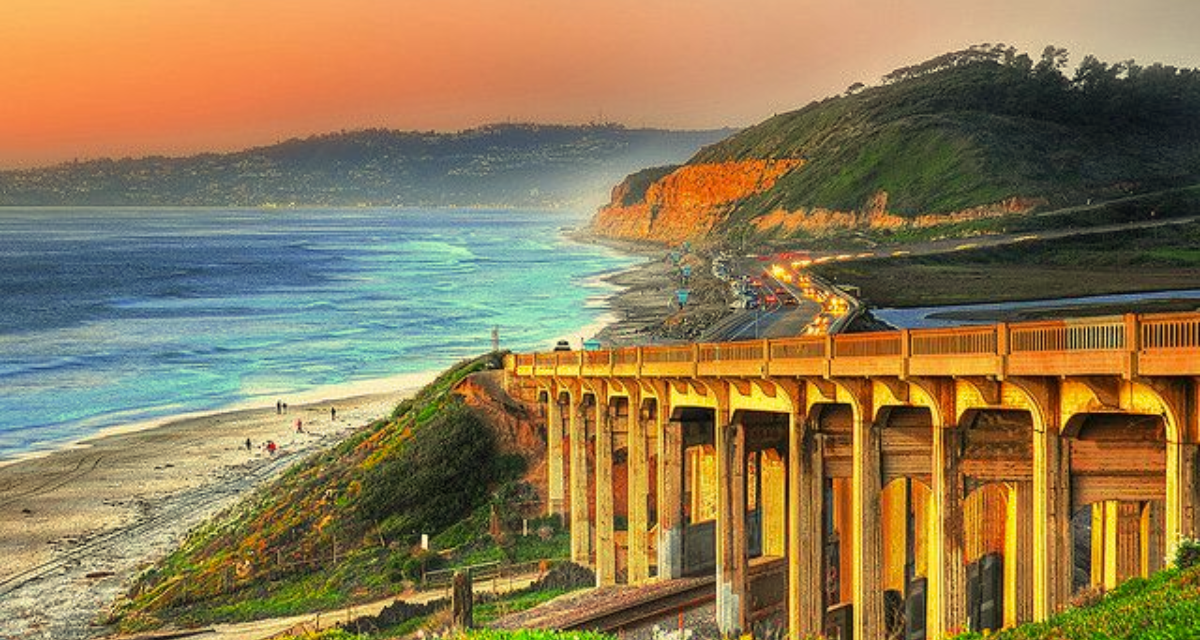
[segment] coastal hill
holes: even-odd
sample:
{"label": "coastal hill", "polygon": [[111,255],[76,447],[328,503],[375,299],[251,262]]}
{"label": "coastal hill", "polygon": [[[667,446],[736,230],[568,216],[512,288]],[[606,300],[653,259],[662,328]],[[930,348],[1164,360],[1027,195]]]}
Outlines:
{"label": "coastal hill", "polygon": [[[521,562],[564,555],[568,535],[556,518],[531,519],[528,526],[540,535],[519,536],[525,518],[541,516],[534,486],[545,484],[544,446],[529,405],[505,393],[499,380],[502,354],[492,353],[454,365],[391,414],[364,427],[336,447],[303,460],[229,511],[193,531],[177,550],[137,578],[127,597],[114,607],[110,622],[125,632],[170,625],[180,627],[283,616],[391,597],[433,569],[506,559]],[[428,534],[428,550],[419,545],[423,534]]]}
{"label": "coastal hill", "polygon": [[1004,45],[980,45],[890,72],[878,86],[853,85],[843,94],[771,118],[700,151],[685,164],[635,172],[613,190],[611,202],[597,213],[592,228],[600,235],[665,243],[733,235],[771,241],[865,232],[883,236],[893,232],[1033,212],[1200,183],[1200,71],[1154,64],[1143,66],[1131,61],[1109,64],[1087,55],[1073,72],[1067,72],[1068,52],[1048,46],[1037,60]]}
{"label": "coastal hill", "polygon": [[678,131],[627,128],[612,124],[569,126],[526,124],[496,124],[454,133],[410,132],[376,129],[319,135],[231,153],[211,153],[179,158],[158,157],[90,160],[33,169],[0,171],[0,206],[315,206],[484,206],[569,207],[602,202],[611,184],[640,167],[684,160],[702,146],[728,136],[732,130]]}

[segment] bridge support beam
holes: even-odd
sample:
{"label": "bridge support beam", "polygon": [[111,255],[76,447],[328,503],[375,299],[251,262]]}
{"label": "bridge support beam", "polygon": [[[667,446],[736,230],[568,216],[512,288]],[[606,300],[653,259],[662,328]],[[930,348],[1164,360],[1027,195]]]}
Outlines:
{"label": "bridge support beam", "polygon": [[824,558],[824,497],[823,446],[822,439],[795,411],[789,415],[788,522],[788,603],[789,637],[800,638],[822,634],[826,604],[824,600],[825,565]]}
{"label": "bridge support beam", "polygon": [[658,452],[657,488],[658,498],[657,508],[658,530],[657,552],[659,578],[674,579],[682,577],[683,573],[683,449],[682,423],[677,420],[666,420],[665,408],[659,406],[657,426],[660,430],[657,440]]}
{"label": "bridge support beam", "polygon": [[1069,451],[1060,438],[1056,424],[1048,424],[1034,415],[1033,472],[1033,590],[1034,598],[1032,612],[1034,621],[1043,621],[1065,604],[1069,595],[1072,566],[1072,540],[1070,526]]}
{"label": "bridge support beam", "polygon": [[717,542],[716,620],[720,633],[725,637],[737,636],[748,629],[747,619],[748,597],[746,518],[745,427],[738,423],[722,425],[718,422],[716,435],[718,494],[717,513]]}
{"label": "bridge support beam", "polygon": [[564,410],[568,410],[568,404],[559,404],[560,400],[557,390],[552,387],[554,393],[548,398],[546,416],[547,442],[547,516],[564,515],[564,471],[563,422]]}
{"label": "bridge support beam", "polygon": [[590,566],[590,527],[587,489],[588,485],[586,423],[586,407],[578,393],[571,398],[576,402],[570,409],[569,427],[570,449],[570,533],[571,561],[584,566]]}
{"label": "bridge support beam", "polygon": [[1005,573],[1004,618],[1005,626],[1013,626],[1032,620],[1033,588],[1033,568],[1032,564],[1033,538],[1033,488],[1031,482],[1021,481],[1014,484],[1009,495],[1007,532],[1004,569]]}
{"label": "bridge support beam", "polygon": [[628,548],[628,583],[637,584],[645,582],[649,577],[648,538],[648,507],[649,481],[646,433],[651,421],[642,407],[640,396],[635,392],[630,399],[627,458],[628,480],[627,484],[628,524],[627,532]]}
{"label": "bridge support beam", "polygon": [[596,513],[596,565],[595,570],[597,586],[608,586],[616,583],[616,557],[614,523],[613,468],[614,419],[609,410],[610,405],[602,401],[597,407],[595,462],[596,491],[595,495]]}
{"label": "bridge support beam", "polygon": [[933,528],[930,547],[929,578],[928,638],[941,638],[953,629],[962,628],[967,615],[964,552],[963,504],[965,492],[963,476],[959,468],[961,430],[935,424],[932,445],[932,518]]}
{"label": "bridge support beam", "polygon": [[882,547],[881,497],[882,487],[881,464],[881,437],[875,425],[870,382],[840,383],[851,391],[854,417],[853,432],[852,501],[853,532],[853,638],[883,638],[885,633],[882,580],[883,555]]}

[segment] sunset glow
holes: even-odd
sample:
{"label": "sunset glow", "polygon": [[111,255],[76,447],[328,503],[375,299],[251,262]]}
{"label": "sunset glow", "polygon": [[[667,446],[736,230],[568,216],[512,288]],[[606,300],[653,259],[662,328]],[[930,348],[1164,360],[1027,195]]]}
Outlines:
{"label": "sunset glow", "polygon": [[321,132],[368,127],[451,130],[506,120],[576,123],[603,120],[638,126],[685,128],[744,126],[842,90],[855,81],[871,83],[892,68],[973,43],[1003,41],[1035,53],[1050,41],[1070,49],[1074,61],[1088,52],[1113,60],[1130,58],[1186,66],[1200,66],[1200,45],[1189,29],[1200,22],[1200,6],[1179,0],[1089,2],[1068,0],[1049,10],[1034,0],[819,3],[811,0],[562,2],[558,0],[339,0],[260,0],[244,3],[184,0],[8,0],[0,26],[5,58],[0,68],[0,169],[80,158],[228,150]]}

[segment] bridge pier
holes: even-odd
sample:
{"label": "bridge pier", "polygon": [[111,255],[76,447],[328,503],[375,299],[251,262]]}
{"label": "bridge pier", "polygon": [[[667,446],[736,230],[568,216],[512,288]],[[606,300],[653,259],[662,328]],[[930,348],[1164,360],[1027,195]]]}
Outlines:
{"label": "bridge pier", "polygon": [[880,433],[874,422],[870,382],[862,383],[838,383],[849,387],[853,412],[852,515],[853,519],[852,564],[853,638],[883,638],[885,633],[882,581],[883,554],[882,549],[881,496],[882,489]]}
{"label": "bridge pier", "polygon": [[547,516],[561,516],[565,514],[564,495],[564,443],[563,432],[565,411],[569,411],[569,397],[562,397],[552,385],[546,404],[547,456]]}
{"label": "bridge pier", "polygon": [[815,432],[815,427],[794,411],[789,414],[788,519],[789,530],[788,537],[788,615],[789,627],[794,637],[815,636],[824,632],[826,566],[825,562],[825,482],[823,466],[823,438]]}
{"label": "bridge pier", "polygon": [[716,594],[716,623],[723,636],[736,636],[748,629],[746,613],[749,603],[747,596],[746,478],[745,426],[736,422],[727,426],[717,425],[716,436],[718,496],[716,529],[717,571]]}
{"label": "bridge pier", "polygon": [[596,559],[595,570],[597,586],[608,586],[616,584],[616,551],[614,527],[613,464],[614,427],[615,417],[609,409],[613,406],[603,397],[598,403],[596,412],[597,418],[595,453],[596,468],[595,472],[596,484],[595,500],[596,508]]}
{"label": "bridge pier", "polygon": [[654,427],[647,405],[635,388],[630,397],[628,417],[627,454],[628,525],[627,530],[628,583],[639,584],[649,580],[648,534],[649,524],[649,462],[647,452],[647,430]]}
{"label": "bridge pier", "polygon": [[591,523],[589,515],[587,454],[586,419],[587,406],[584,402],[580,392],[572,389],[569,430],[570,462],[569,474],[570,492],[570,542],[572,562],[585,566],[591,566],[591,556],[590,533]]}
{"label": "bridge pier", "polygon": [[929,577],[928,637],[939,638],[953,629],[961,627],[962,621],[966,619],[966,579],[964,557],[963,503],[965,494],[964,478],[960,470],[961,431],[954,426],[934,424],[932,450],[933,455],[932,474],[932,489],[933,500],[931,516],[933,523]]}
{"label": "bridge pier", "polygon": [[[684,530],[683,509],[683,422],[674,418],[667,420],[661,415],[656,422],[661,430],[658,439],[658,470],[657,474],[658,494],[657,514],[658,520],[657,562],[659,577],[663,579],[675,579],[683,577],[683,534]],[[660,413],[665,413],[666,409],[662,408]]]}

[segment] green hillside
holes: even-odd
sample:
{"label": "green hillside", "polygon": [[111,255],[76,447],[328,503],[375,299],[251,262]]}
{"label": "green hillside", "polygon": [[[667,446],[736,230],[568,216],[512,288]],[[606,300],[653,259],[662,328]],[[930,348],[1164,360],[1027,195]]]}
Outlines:
{"label": "green hillside", "polygon": [[[156,627],[168,622],[180,627],[222,621],[236,621],[322,610],[393,595],[422,571],[448,564],[506,559],[520,561],[557,555],[566,538],[553,523],[533,523],[548,535],[497,540],[487,534],[492,518],[511,519],[513,506],[529,500],[531,488],[520,480],[526,465],[521,455],[501,445],[491,419],[451,390],[471,374],[501,367],[498,353],[458,364],[397,408],[391,417],[367,426],[332,450],[314,455],[224,515],[193,531],[179,549],[137,579],[126,600],[114,608],[113,621],[124,631]],[[423,552],[416,545],[422,533],[431,535],[431,551]],[[520,406],[509,401],[503,410],[520,413]]]}
{"label": "green hillside", "polygon": [[1073,72],[1066,71],[1067,51],[1048,46],[1038,61],[1009,47],[985,45],[951,53],[890,73],[879,87],[853,87],[847,93],[777,116],[702,150],[689,163],[707,163],[742,159],[804,157],[808,164],[779,180],[772,189],[741,202],[733,218],[744,219],[776,210],[822,207],[843,211],[860,210],[872,195],[885,190],[889,195],[887,211],[901,216],[958,211],[1015,197],[1044,199],[1049,208],[1100,198],[1200,181],[1200,72],[1155,64],[1143,67],[1131,61],[1109,64],[1087,55]]}

